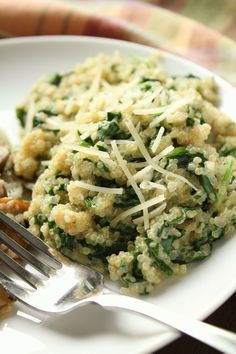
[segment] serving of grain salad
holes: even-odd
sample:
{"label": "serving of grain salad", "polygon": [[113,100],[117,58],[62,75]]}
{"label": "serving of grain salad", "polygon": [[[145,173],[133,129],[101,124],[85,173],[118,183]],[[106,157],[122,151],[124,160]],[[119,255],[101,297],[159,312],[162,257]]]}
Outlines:
{"label": "serving of grain salad", "polygon": [[88,59],[71,71],[45,76],[34,85],[25,100],[15,109],[23,129],[24,136],[14,159],[15,174],[20,178],[34,184],[31,203],[25,215],[31,232],[71,259],[88,265],[108,274],[110,278],[132,293],[149,294],[164,278],[185,274],[188,264],[203,260],[211,254],[215,241],[234,232],[236,223],[236,124],[217,108],[218,100],[217,88],[213,78],[199,78],[192,75],[171,77],[163,72],[157,55],[147,58],[132,57],[124,58],[117,54],[110,56],[101,55]]}

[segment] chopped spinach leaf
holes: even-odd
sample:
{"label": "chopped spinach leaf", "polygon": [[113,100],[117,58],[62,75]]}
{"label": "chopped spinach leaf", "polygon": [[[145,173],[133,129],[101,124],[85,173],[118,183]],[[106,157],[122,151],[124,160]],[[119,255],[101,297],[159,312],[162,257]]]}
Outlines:
{"label": "chopped spinach leaf", "polygon": [[58,228],[58,234],[60,238],[60,250],[65,249],[73,250],[76,246],[78,242],[76,238],[76,237],[70,235],[64,232],[62,229]]}
{"label": "chopped spinach leaf", "polygon": [[93,146],[94,143],[92,139],[90,138],[92,137],[87,137],[86,139],[82,140],[81,139],[80,146],[88,147]]}
{"label": "chopped spinach leaf", "polygon": [[16,110],[16,116],[19,121],[22,128],[24,128],[26,123],[26,121],[27,111],[22,107],[17,107]]}
{"label": "chopped spinach leaf", "polygon": [[112,121],[114,119],[120,119],[122,116],[121,112],[107,112],[107,119],[108,121]]}
{"label": "chopped spinach leaf", "polygon": [[62,177],[60,178],[65,178],[65,176],[63,175],[61,171],[58,171],[55,175],[55,177],[56,179]]}
{"label": "chopped spinach leaf", "polygon": [[97,144],[96,146],[98,149],[98,150],[106,152],[107,151],[106,147],[105,147],[101,145]]}
{"label": "chopped spinach leaf", "polygon": [[41,126],[44,122],[39,118],[37,112],[36,114],[33,118],[33,124],[32,122],[33,128]]}
{"label": "chopped spinach leaf", "polygon": [[226,156],[230,155],[236,158],[236,147],[234,148],[224,148],[219,151],[219,154],[222,156]]}
{"label": "chopped spinach leaf", "polygon": [[96,215],[95,215],[94,219],[96,223],[97,224],[102,228],[108,226],[109,226],[110,223],[109,222],[106,217],[100,217]]}
{"label": "chopped spinach leaf", "polygon": [[97,141],[103,141],[107,138],[108,139],[128,139],[130,136],[130,134],[122,131],[121,130],[118,124],[114,120],[109,123],[106,120],[105,124],[103,121],[98,128],[97,135]]}
{"label": "chopped spinach leaf", "polygon": [[50,187],[49,191],[48,189],[48,194],[51,196],[55,196],[54,189],[54,187]]}
{"label": "chopped spinach leaf", "polygon": [[34,215],[34,224],[37,225],[41,226],[43,222],[43,218],[41,214],[36,214],[38,215]]}
{"label": "chopped spinach leaf", "polygon": [[150,256],[153,261],[153,262],[160,270],[168,275],[173,275],[174,273],[172,268],[168,265],[158,256],[159,252],[159,246],[157,245],[154,247],[153,247],[150,245],[152,241],[148,239],[145,240],[145,241],[148,247],[148,249]]}
{"label": "chopped spinach leaf", "polygon": [[116,201],[114,203],[114,207],[119,208],[127,208],[133,206],[135,206],[139,204],[139,200],[133,188],[131,187],[126,187],[128,188],[124,188],[123,194],[119,196],[116,197]]}
{"label": "chopped spinach leaf", "polygon": [[115,180],[111,180],[100,176],[95,176],[96,181],[95,184],[102,187],[109,187],[107,188],[117,187],[116,181]]}
{"label": "chopped spinach leaf", "polygon": [[39,113],[43,113],[47,115],[48,117],[56,115],[56,112],[50,109],[44,108],[46,109],[42,109],[37,112]]}
{"label": "chopped spinach leaf", "polygon": [[202,162],[206,161],[206,159],[202,153],[196,152],[196,153],[188,151],[185,147],[180,146],[178,147],[177,147],[173,150],[167,155],[167,159],[177,159],[178,168],[179,167],[185,167],[188,163],[192,162],[195,157],[200,157],[202,160]]}
{"label": "chopped spinach leaf", "polygon": [[94,258],[93,257],[101,259],[104,261],[105,261],[108,256],[112,254],[117,254],[121,251],[126,251],[128,246],[128,240],[122,240],[124,239],[115,241],[114,242],[110,247],[106,246],[98,245],[94,246],[94,251],[87,257],[92,258]]}
{"label": "chopped spinach leaf", "polygon": [[199,77],[190,73],[191,74],[188,74],[184,77],[189,78],[195,78],[199,79]]}
{"label": "chopped spinach leaf", "polygon": [[194,125],[194,119],[189,117],[186,119],[186,126],[191,127],[195,126]]}
{"label": "chopped spinach leaf", "polygon": [[212,201],[215,201],[215,192],[213,187],[208,177],[204,175],[200,175],[199,177],[198,175],[199,181],[200,183],[207,195]]}
{"label": "chopped spinach leaf", "polygon": [[227,162],[226,168],[221,182],[220,185],[218,192],[216,196],[216,205],[219,206],[222,202],[224,198],[227,194],[227,189],[231,181],[233,174],[233,160],[231,160]]}
{"label": "chopped spinach leaf", "polygon": [[110,231],[112,232],[119,231],[122,238],[122,236],[127,236],[130,238],[128,239],[133,239],[137,234],[136,228],[134,227],[129,226],[127,225],[122,224],[117,226],[115,227],[117,228],[111,227],[110,226]]}
{"label": "chopped spinach leaf", "polygon": [[67,185],[65,183],[61,183],[57,188],[57,191],[66,191],[67,189]]}
{"label": "chopped spinach leaf", "polygon": [[144,91],[148,91],[152,88],[152,84],[148,83],[150,82],[146,82],[141,85],[141,90]]}
{"label": "chopped spinach leaf", "polygon": [[141,78],[141,83],[144,83],[149,81],[154,82],[159,82],[161,81],[157,79],[144,76]]}
{"label": "chopped spinach leaf", "polygon": [[96,205],[93,199],[93,197],[88,196],[84,198],[84,202],[87,208],[96,208]]}
{"label": "chopped spinach leaf", "polygon": [[165,253],[169,255],[172,249],[172,247],[173,241],[177,238],[173,236],[169,236],[168,238],[164,239],[161,240],[161,244]]}
{"label": "chopped spinach leaf", "polygon": [[63,77],[63,76],[58,73],[54,74],[51,78],[49,82],[50,84],[55,86],[59,86]]}
{"label": "chopped spinach leaf", "polygon": [[108,167],[107,168],[106,164],[99,160],[96,165],[98,169],[104,172],[109,172],[110,171]]}

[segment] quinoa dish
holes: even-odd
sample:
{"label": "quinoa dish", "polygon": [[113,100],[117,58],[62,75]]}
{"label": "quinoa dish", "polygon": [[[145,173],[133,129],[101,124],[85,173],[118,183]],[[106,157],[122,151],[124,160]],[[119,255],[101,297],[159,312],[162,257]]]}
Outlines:
{"label": "quinoa dish", "polygon": [[40,79],[32,88],[24,101],[15,110],[22,127],[22,141],[12,160],[14,175],[26,184],[32,186],[32,196],[24,217],[31,232],[70,259],[93,267],[106,274],[129,292],[136,294],[149,294],[164,278],[185,274],[189,264],[203,260],[211,254],[215,241],[235,232],[236,216],[236,123],[217,108],[219,99],[215,82],[212,77],[200,78],[190,74],[186,76],[170,76],[163,72],[158,55],[147,58],[128,57],[124,58],[117,54],[111,56],[99,55],[77,65],[73,71],[48,75]]}

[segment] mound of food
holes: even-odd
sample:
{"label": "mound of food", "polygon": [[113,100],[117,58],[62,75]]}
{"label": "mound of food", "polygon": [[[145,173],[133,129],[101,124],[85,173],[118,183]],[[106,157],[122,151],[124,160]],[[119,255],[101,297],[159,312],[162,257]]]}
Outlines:
{"label": "mound of food", "polygon": [[99,55],[77,66],[74,71],[47,76],[36,83],[25,100],[17,109],[17,115],[24,129],[25,135],[15,158],[15,174],[29,181],[35,181],[31,204],[28,212],[29,230],[68,257],[108,273],[112,280],[119,281],[132,292],[143,294],[149,293],[164,277],[185,274],[187,264],[204,259],[210,255],[214,241],[233,233],[236,222],[236,124],[217,108],[217,89],[213,78],[199,78],[192,75],[171,77],[163,72],[157,56],[146,58],[123,58],[116,54],[112,56]]}

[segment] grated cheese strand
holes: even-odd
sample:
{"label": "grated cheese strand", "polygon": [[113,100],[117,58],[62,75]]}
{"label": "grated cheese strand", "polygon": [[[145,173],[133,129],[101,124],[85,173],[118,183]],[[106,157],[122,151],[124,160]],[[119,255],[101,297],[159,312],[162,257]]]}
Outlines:
{"label": "grated cheese strand", "polygon": [[164,127],[161,127],[159,130],[157,135],[155,139],[151,148],[152,152],[155,153],[159,145],[160,145],[161,139],[165,131]]}
{"label": "grated cheese strand", "polygon": [[138,109],[133,110],[133,113],[136,115],[146,115],[163,114],[165,111],[165,109],[170,108],[170,105],[166,106],[154,108]]}
{"label": "grated cheese strand", "polygon": [[164,195],[160,195],[158,196],[153,198],[141,204],[131,208],[123,212],[114,218],[111,222],[112,226],[113,225],[117,224],[120,220],[124,219],[130,215],[131,215],[145,209],[157,204],[165,200],[165,199]]}
{"label": "grated cheese strand", "polygon": [[90,184],[80,181],[74,181],[73,184],[81,188],[86,189],[90,191],[105,193],[121,195],[123,192],[123,188],[112,188],[102,187]]}
{"label": "grated cheese strand", "polygon": [[164,191],[166,190],[166,187],[163,185],[159,183],[148,181],[142,181],[140,184],[140,188],[146,190],[144,189],[148,190],[155,189],[160,189]]}
{"label": "grated cheese strand", "polygon": [[[149,215],[150,220],[154,218],[155,216],[159,215],[163,212],[166,207],[167,204],[164,201],[164,203],[150,212]],[[132,220],[134,224],[139,224],[143,223],[144,219],[143,220],[143,216],[140,217]]]}
{"label": "grated cheese strand", "polygon": [[[113,151],[119,164],[122,169],[128,180],[135,192],[139,199],[140,203],[144,203],[145,201],[145,199],[140,189],[134,179],[127,166],[127,164],[122,157],[117,146],[116,141],[112,141],[111,144]],[[149,217],[147,208],[144,208],[143,210],[144,224],[145,229],[148,229],[149,227]]]}
{"label": "grated cheese strand", "polygon": [[44,127],[53,130],[57,130],[59,129],[63,131],[70,131],[73,129],[75,129],[80,131],[83,133],[89,131],[93,131],[97,130],[98,126],[98,123],[79,124],[79,123],[75,121],[71,122],[65,122],[58,120],[56,120],[52,118],[48,118],[44,124]]}
{"label": "grated cheese strand", "polygon": [[77,144],[65,144],[65,148],[66,146],[68,149],[77,151],[90,155],[92,155],[104,158],[109,158],[109,154],[106,152],[101,151],[96,149],[92,147],[84,147]]}
{"label": "grated cheese strand", "polygon": [[[168,175],[172,177],[177,178],[181,180],[187,184],[196,191],[198,189],[190,182],[184,177],[182,176],[166,170],[161,167],[155,163],[149,154],[142,140],[136,130],[131,120],[126,121],[126,125],[134,139],[137,143],[138,147],[146,160],[153,169],[160,173],[164,175]],[[146,168],[149,167],[148,165]]]}
{"label": "grated cheese strand", "polygon": [[[146,174],[153,169],[153,167],[149,165],[147,165],[147,162],[141,162],[139,163],[129,163],[133,166],[137,168],[141,168],[144,167],[144,168],[137,172],[137,173],[133,175],[133,178],[136,180],[138,180]],[[153,158],[152,159],[153,162],[160,160],[162,158],[172,151],[175,148],[171,145],[164,149],[157,155]]]}
{"label": "grated cheese strand", "polygon": [[162,114],[151,122],[149,126],[151,127],[149,128],[153,128],[160,124],[160,122],[167,118],[169,115],[173,113],[180,108],[192,102],[194,98],[194,97],[192,94],[191,96],[182,98],[172,103]]}
{"label": "grated cheese strand", "polygon": [[[169,146],[164,149],[157,155],[156,156],[158,160],[169,154],[173,149],[174,151],[174,147],[175,146],[171,145]],[[152,160],[155,161],[154,157]]]}

